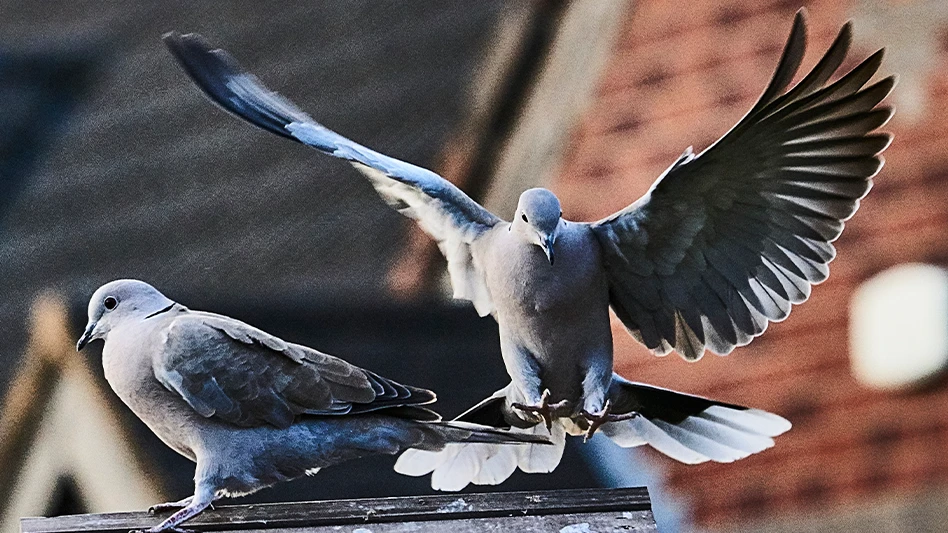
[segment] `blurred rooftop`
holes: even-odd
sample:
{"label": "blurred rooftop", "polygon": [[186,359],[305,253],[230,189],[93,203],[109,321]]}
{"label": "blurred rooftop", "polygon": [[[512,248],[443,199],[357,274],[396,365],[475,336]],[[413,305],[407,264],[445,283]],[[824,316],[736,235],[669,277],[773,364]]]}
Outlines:
{"label": "blurred rooftop", "polygon": [[[0,393],[30,369],[29,311],[40,295],[52,290],[67,302],[66,328],[78,335],[88,295],[102,283],[125,276],[144,279],[189,307],[225,313],[398,379],[440,391],[439,411],[451,416],[506,383],[494,322],[444,298],[442,262],[429,239],[387,206],[349,165],[256,130],[212,107],[189,82],[159,41],[165,31],[198,32],[229,51],[247,68],[329,127],[384,153],[437,170],[505,217],[523,187],[548,186],[562,199],[566,218],[594,220],[629,204],[690,144],[700,150],[722,134],[749,108],[770,77],[799,1],[693,0],[685,10],[660,0],[400,1],[331,0],[262,6],[257,2],[200,3],[166,0],[132,4],[86,0],[71,2],[0,2],[0,335]],[[850,372],[849,301],[854,291],[879,271],[914,261],[948,268],[948,8],[942,0],[808,0],[810,36],[806,67],[813,63],[846,19],[855,19],[854,60],[887,45],[886,72],[904,74],[893,100],[901,109],[886,129],[896,135],[884,169],[840,240],[830,279],[785,321],[725,359],[709,355],[696,364],[651,356],[615,323],[616,369],[629,378],[771,410],[790,418],[796,426],[770,451],[730,465],[685,466],[647,452],[645,462],[573,446],[554,475],[514,477],[504,490],[624,483],[646,470],[656,507],[670,508],[668,532],[693,524],[702,531],[947,531],[948,480],[948,387],[943,376],[922,388],[886,392],[867,389]],[[396,476],[385,460],[369,460],[345,474],[328,468],[317,477],[259,493],[256,501],[430,493],[425,480]],[[79,359],[171,496],[188,492],[192,465],[159,443],[104,387],[97,350]],[[67,478],[56,494],[76,494]],[[660,486],[666,475],[675,501]]]}

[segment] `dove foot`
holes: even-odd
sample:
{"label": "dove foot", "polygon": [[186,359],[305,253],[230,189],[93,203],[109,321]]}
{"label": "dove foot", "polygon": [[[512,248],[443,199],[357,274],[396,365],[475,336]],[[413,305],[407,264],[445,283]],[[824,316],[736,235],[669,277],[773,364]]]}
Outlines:
{"label": "dove foot", "polygon": [[154,514],[172,510],[178,510],[187,506],[192,501],[193,496],[175,502],[171,502],[156,504],[148,508],[149,514]]}
{"label": "dove foot", "polygon": [[528,413],[539,416],[544,420],[547,430],[552,432],[552,425],[553,419],[564,415],[568,415],[571,408],[570,402],[564,399],[553,404],[549,403],[550,392],[548,388],[543,392],[539,404],[531,405],[515,402],[510,404],[515,408]]}
{"label": "dove foot", "polygon": [[132,530],[128,533],[154,533],[159,531],[163,532],[182,533],[197,533],[195,530],[187,529],[174,526],[162,529],[157,529],[157,526],[146,530]]}
{"label": "dove foot", "polygon": [[584,436],[584,443],[588,442],[598,429],[602,425],[609,422],[614,422],[632,419],[640,415],[636,410],[628,413],[618,414],[611,414],[611,402],[607,400],[602,410],[598,413],[590,413],[584,409],[580,412],[589,425]]}
{"label": "dove foot", "polygon": [[[186,505],[181,508],[169,517],[159,524],[142,532],[145,533],[159,533],[171,531],[177,533],[195,533],[179,527],[180,524],[190,519],[199,514],[209,507],[211,502],[212,498],[202,501],[192,496]],[[161,504],[169,506],[177,506],[181,501],[168,504]]]}

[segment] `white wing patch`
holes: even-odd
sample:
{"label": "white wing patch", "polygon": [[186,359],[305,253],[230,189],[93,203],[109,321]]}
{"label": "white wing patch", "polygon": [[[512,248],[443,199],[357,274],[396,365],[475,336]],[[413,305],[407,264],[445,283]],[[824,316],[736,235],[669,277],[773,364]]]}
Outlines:
{"label": "white wing patch", "polygon": [[364,174],[386,203],[403,215],[415,220],[423,230],[435,239],[441,252],[447,260],[454,298],[470,300],[480,316],[487,316],[495,310],[483,269],[479,267],[472,251],[473,242],[484,233],[485,227],[466,220],[454,205],[440,200],[414,187],[392,178],[381,171],[358,163],[353,163],[354,167]]}

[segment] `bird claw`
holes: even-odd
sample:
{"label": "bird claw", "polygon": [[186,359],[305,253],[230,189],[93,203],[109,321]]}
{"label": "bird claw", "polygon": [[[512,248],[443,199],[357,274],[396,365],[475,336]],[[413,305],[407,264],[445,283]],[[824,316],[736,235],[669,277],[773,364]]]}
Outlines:
{"label": "bird claw", "polygon": [[637,411],[621,414],[611,414],[611,402],[607,400],[602,410],[597,414],[590,413],[584,409],[580,413],[586,420],[589,425],[584,436],[584,443],[588,442],[599,428],[601,426],[606,423],[615,422],[632,419],[640,415]]}
{"label": "bird claw", "polygon": [[184,507],[184,505],[181,505],[176,502],[171,502],[167,503],[156,504],[151,506],[146,511],[150,514],[158,514],[156,513],[172,510],[178,510]]}
{"label": "bird claw", "polygon": [[178,533],[197,533],[197,531],[189,529],[179,527],[175,526],[167,527],[162,528],[160,524],[154,527],[144,530],[129,530],[129,533],[163,533],[167,532]]}
{"label": "bird claw", "polygon": [[[161,512],[172,510],[179,510],[185,508],[190,502],[191,498],[187,498],[181,501],[173,502],[161,503],[150,506],[146,511],[150,514],[155,514]],[[213,503],[207,507],[212,510],[214,509]]]}
{"label": "bird claw", "polygon": [[[171,502],[156,504],[147,509],[148,514],[155,514],[161,512],[172,510],[180,510],[185,508],[190,502],[190,498],[176,502]],[[215,510],[215,506],[212,504],[208,504],[206,509]]]}
{"label": "bird claw", "polygon": [[138,530],[133,531],[129,533],[162,533],[166,532],[179,533],[197,533],[195,530],[187,529],[175,526],[163,528],[158,527],[160,526],[156,526],[143,531]]}
{"label": "bird claw", "polygon": [[548,431],[552,432],[552,425],[554,418],[558,417],[561,413],[570,409],[570,404],[568,400],[564,400],[551,404],[549,402],[550,392],[547,388],[542,394],[539,404],[535,405],[531,405],[515,402],[511,404],[516,409],[539,416],[542,418]]}

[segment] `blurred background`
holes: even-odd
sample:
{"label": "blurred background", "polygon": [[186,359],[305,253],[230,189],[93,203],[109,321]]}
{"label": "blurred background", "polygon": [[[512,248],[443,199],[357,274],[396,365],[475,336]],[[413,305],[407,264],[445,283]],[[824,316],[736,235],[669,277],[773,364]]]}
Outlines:
{"label": "blurred background", "polygon": [[[87,299],[98,285],[123,276],[144,279],[187,306],[235,316],[292,341],[308,344],[400,381],[438,391],[440,412],[451,417],[506,384],[495,324],[447,295],[443,260],[428,237],[387,207],[351,166],[238,122],[212,106],[192,85],[159,41],[165,31],[200,32],[332,129],[387,154],[435,169],[507,219],[522,189],[544,185],[559,195],[570,220],[596,220],[632,203],[689,144],[703,150],[748,110],[770,78],[797,8],[809,8],[809,69],[849,18],[857,33],[849,67],[884,45],[889,50],[882,70],[900,75],[886,166],[840,240],[830,278],[784,322],[728,357],[707,356],[697,363],[650,356],[615,323],[617,370],[628,378],[774,411],[795,423],[771,450],[730,465],[683,466],[649,450],[621,450],[600,436],[584,447],[574,438],[559,468],[550,475],[515,474],[505,485],[467,491],[649,485],[662,531],[948,531],[948,109],[948,5],[941,0],[691,1],[688,6],[656,0],[482,1],[461,0],[257,2],[20,2],[0,3],[0,398],[0,529],[17,532],[19,516],[138,509],[191,494],[193,465],[162,445],[112,394],[102,376],[99,347],[75,353]],[[408,478],[392,472],[393,457],[322,470],[317,476],[262,491],[244,502],[429,494],[428,478]]]}

